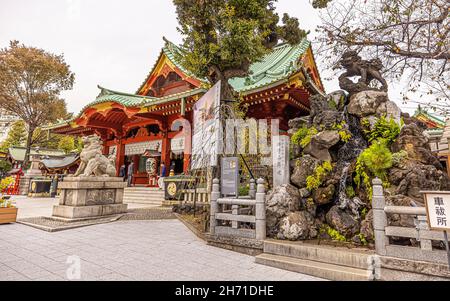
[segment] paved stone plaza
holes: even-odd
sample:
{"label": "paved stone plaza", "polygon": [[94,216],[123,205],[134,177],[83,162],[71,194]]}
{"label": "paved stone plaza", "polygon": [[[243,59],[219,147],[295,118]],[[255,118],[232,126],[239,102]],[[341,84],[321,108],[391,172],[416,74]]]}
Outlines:
{"label": "paved stone plaza", "polygon": [[81,280],[112,280],[116,281],[129,280],[214,280],[222,281],[231,280],[321,280],[313,277],[255,264],[254,257],[209,246],[195,236],[179,220],[163,220],[159,221],[122,221],[53,233],[50,233],[19,224],[0,225],[0,280],[68,280],[67,273],[73,263],[66,261],[79,257]]}

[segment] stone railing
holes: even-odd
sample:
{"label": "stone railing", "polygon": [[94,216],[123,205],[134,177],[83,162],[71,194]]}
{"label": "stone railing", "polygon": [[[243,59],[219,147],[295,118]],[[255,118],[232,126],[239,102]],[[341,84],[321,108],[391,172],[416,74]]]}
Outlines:
{"label": "stone railing", "polygon": [[193,202],[200,203],[209,203],[210,194],[208,193],[207,188],[197,188],[195,189],[184,189],[182,190],[183,194],[183,202],[186,203],[195,203]]}
{"label": "stone railing", "polygon": [[[213,236],[238,237],[250,239],[263,240],[266,238],[266,222],[265,203],[266,193],[263,179],[259,179],[256,186],[253,179],[250,184],[249,196],[242,198],[221,198],[219,179],[213,179],[211,198],[210,223],[210,234]],[[254,225],[247,228],[241,226],[242,223]],[[222,221],[227,221],[229,225],[223,225]]]}
{"label": "stone railing", "polygon": [[[379,255],[411,260],[423,261],[441,264],[447,264],[447,253],[442,250],[434,250],[432,246],[432,241],[444,241],[444,236],[443,232],[433,231],[429,230],[427,221],[426,207],[389,206],[386,206],[385,199],[383,192],[382,181],[379,179],[373,179],[373,196],[372,200],[373,218],[373,223],[376,253]],[[415,217],[416,228],[407,227],[389,226],[387,220],[387,214],[411,215]],[[389,243],[389,237],[399,237],[415,239],[420,243],[420,247],[394,245]]]}

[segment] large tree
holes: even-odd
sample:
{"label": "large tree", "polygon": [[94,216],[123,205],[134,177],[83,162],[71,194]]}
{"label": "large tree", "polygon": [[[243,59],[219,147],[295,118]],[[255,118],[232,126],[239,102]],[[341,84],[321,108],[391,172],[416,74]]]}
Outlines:
{"label": "large tree", "polygon": [[[347,50],[352,49],[359,52],[368,59],[377,58],[381,59],[385,67],[384,74],[391,83],[401,83],[406,87],[403,92],[404,101],[418,102],[432,108],[446,113],[450,104],[449,86],[450,66],[449,62],[450,56],[450,30],[449,13],[450,3],[446,0],[365,0],[313,0],[313,6],[321,8],[320,13],[323,22],[319,27],[320,35],[318,39],[320,44],[318,53],[330,68],[336,67],[342,53]],[[410,95],[414,95],[415,99],[409,100]]]}
{"label": "large tree", "polygon": [[49,53],[41,49],[33,47],[28,47],[16,41],[11,41],[9,47],[0,50],[0,106],[6,110],[16,115],[25,122],[27,130],[26,153],[24,165],[25,167],[29,159],[30,148],[33,142],[33,134],[38,127],[59,118],[63,118],[66,116],[57,116],[62,112],[60,108],[65,108],[64,100],[58,98],[61,92],[72,88],[74,81],[74,75],[70,70],[64,59],[63,55],[57,55]]}
{"label": "large tree", "polygon": [[235,95],[227,80],[234,77],[243,77],[249,75],[249,68],[252,63],[259,60],[281,40],[294,44],[299,42],[308,34],[299,28],[299,22],[296,18],[292,18],[285,14],[282,19],[283,25],[280,25],[280,19],[275,10],[274,4],[277,0],[174,0],[180,25],[178,29],[184,37],[182,48],[186,51],[181,58],[185,67],[199,77],[206,78],[213,84],[222,80],[222,99],[232,99]]}

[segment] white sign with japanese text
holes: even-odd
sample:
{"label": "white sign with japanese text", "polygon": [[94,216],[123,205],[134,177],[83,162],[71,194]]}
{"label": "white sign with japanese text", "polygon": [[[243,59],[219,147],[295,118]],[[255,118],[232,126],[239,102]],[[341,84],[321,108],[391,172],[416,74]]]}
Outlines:
{"label": "white sign with japanese text", "polygon": [[428,222],[431,230],[450,230],[450,192],[424,192],[423,191],[426,205]]}

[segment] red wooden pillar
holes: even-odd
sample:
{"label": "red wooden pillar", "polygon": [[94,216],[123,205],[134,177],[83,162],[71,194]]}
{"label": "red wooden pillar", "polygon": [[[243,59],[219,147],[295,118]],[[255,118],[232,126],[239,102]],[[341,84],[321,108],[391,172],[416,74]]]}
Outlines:
{"label": "red wooden pillar", "polygon": [[162,133],[162,137],[161,156],[161,160],[160,164],[164,163],[166,168],[166,174],[162,175],[164,177],[168,176],[170,172],[170,162],[171,164],[170,156],[171,148],[170,146],[169,129],[170,131],[168,122],[167,117],[161,122],[160,126]]}
{"label": "red wooden pillar", "polygon": [[117,146],[116,153],[116,175],[119,176],[120,167],[125,163],[125,146],[122,139],[118,139],[116,146]]}
{"label": "red wooden pillar", "polygon": [[167,128],[164,132],[162,142],[161,161],[161,163],[164,163],[166,167],[166,174],[162,176],[168,176],[170,171],[170,165],[171,161],[170,156],[170,140],[168,136],[168,132]]}
{"label": "red wooden pillar", "polygon": [[109,152],[109,147],[107,145],[107,141],[105,140],[103,140],[103,149],[102,151],[103,155],[107,156],[108,158]]}

